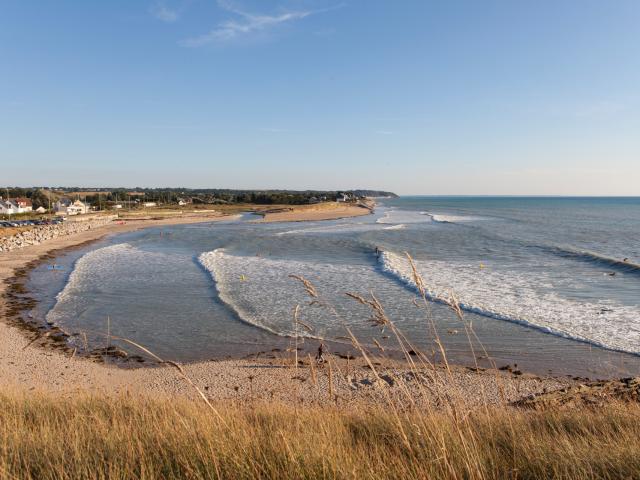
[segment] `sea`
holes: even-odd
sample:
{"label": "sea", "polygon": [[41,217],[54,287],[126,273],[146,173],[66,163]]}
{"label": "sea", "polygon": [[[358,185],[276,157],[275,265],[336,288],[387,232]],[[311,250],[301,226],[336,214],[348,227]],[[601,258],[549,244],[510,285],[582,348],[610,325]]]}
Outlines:
{"label": "sea", "polygon": [[[32,271],[28,286],[38,303],[29,316],[65,330],[80,351],[99,347],[119,336],[138,343],[164,359],[189,362],[213,359],[285,355],[292,342],[311,355],[321,342],[342,355],[358,354],[361,347],[376,355],[401,356],[397,331],[411,350],[420,351],[436,361],[444,360],[438,342],[443,345],[447,361],[469,366],[514,368],[542,375],[567,375],[600,378],[640,374],[640,198],[472,197],[410,196],[379,199],[373,215],[329,221],[260,224],[252,213],[224,222],[158,227],[112,236],[85,247],[68,250]],[[371,309],[376,303],[392,327]],[[137,348],[121,340],[119,346],[131,353]],[[424,285],[424,297],[416,283]]]}

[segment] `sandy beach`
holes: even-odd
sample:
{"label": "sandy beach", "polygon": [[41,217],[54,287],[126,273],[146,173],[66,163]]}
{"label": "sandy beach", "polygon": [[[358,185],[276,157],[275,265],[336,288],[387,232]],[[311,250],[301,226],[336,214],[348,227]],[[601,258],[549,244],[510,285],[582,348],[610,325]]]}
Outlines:
{"label": "sandy beach", "polygon": [[[226,360],[191,363],[182,366],[184,372],[207,397],[214,400],[255,400],[347,405],[357,403],[386,402],[391,398],[404,398],[408,390],[419,401],[435,403],[443,396],[458,396],[469,404],[502,403],[514,400],[528,394],[570,385],[572,380],[551,378],[543,379],[530,375],[492,370],[473,371],[463,367],[453,367],[450,372],[441,366],[417,369],[424,372],[417,375],[404,364],[383,359],[373,359],[369,365],[362,358],[348,361],[329,354],[325,365],[317,365],[308,357],[301,359],[297,369],[294,365],[292,352],[274,350],[265,354],[259,359]],[[65,394],[77,391],[92,391],[114,394],[126,392],[159,395],[179,395],[194,396],[196,391],[174,366],[169,365],[123,368],[110,362],[104,363],[74,355],[68,351],[53,349],[45,342],[2,320],[0,324],[0,376],[6,386],[19,389],[48,391]],[[38,245],[0,254],[0,290],[3,299],[0,305],[5,319],[7,281],[19,269],[49,252],[78,245],[110,235],[156,226],[226,220],[228,216],[191,216],[180,218],[124,222],[116,222],[70,236],[58,238]],[[352,213],[354,208],[369,213],[363,207],[346,207],[331,213]],[[297,218],[292,211],[288,218],[304,219],[316,212],[305,212]]]}
{"label": "sandy beach", "polygon": [[313,205],[297,206],[264,213],[264,217],[260,222],[268,223],[275,222],[293,222],[310,221],[333,220],[342,218],[362,216],[370,214],[374,204],[371,202],[366,204],[326,203]]}

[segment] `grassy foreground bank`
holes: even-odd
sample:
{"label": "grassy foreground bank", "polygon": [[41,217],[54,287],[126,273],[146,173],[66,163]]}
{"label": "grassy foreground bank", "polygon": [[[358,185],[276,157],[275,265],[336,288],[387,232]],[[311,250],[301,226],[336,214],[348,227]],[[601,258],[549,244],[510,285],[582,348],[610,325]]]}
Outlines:
{"label": "grassy foreground bank", "polygon": [[0,394],[0,477],[5,478],[147,478],[391,478],[637,478],[640,473],[640,404],[615,402],[597,410],[533,411],[505,407],[462,412],[452,408],[444,411],[400,413],[396,410],[339,410],[316,407],[288,407],[270,404],[217,406],[219,417],[203,403],[186,400],[75,395],[71,397],[7,392]]}

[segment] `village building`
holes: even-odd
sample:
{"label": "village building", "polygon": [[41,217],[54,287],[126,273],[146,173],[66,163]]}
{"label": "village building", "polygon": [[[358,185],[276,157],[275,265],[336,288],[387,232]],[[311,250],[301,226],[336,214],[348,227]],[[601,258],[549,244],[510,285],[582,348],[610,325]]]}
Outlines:
{"label": "village building", "polygon": [[32,201],[29,199],[25,197],[18,197],[16,198],[9,201],[11,201],[17,206],[18,212],[19,213],[31,212],[33,210],[32,205]]}
{"label": "village building", "polygon": [[346,193],[339,193],[337,196],[336,201],[339,202],[348,202],[353,200],[354,198],[350,195]]}
{"label": "village building", "polygon": [[4,214],[9,215],[21,213],[32,212],[32,203],[30,199],[22,197],[11,199],[2,200],[0,196],[0,214]]}
{"label": "village building", "polygon": [[1,200],[0,198],[0,214],[7,215],[9,215],[17,213],[15,210],[15,206],[10,202],[6,200]]}
{"label": "village building", "polygon": [[70,199],[64,198],[57,201],[54,205],[54,210],[57,215],[75,215],[88,213],[90,209],[87,204],[79,200],[73,201],[73,203]]}

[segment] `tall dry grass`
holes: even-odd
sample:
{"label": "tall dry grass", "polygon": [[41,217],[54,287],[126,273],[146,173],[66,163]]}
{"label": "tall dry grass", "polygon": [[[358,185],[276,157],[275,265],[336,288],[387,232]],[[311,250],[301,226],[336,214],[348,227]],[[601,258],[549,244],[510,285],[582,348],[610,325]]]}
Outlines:
{"label": "tall dry grass", "polygon": [[222,418],[216,417],[205,404],[184,400],[89,396],[64,397],[4,393],[0,395],[0,474],[4,478],[63,479],[137,478],[146,479],[169,478],[332,478],[343,479],[456,478],[480,479],[489,478],[572,478],[637,478],[640,471],[640,407],[636,404],[612,404],[598,411],[520,411],[504,409],[477,412],[462,420],[446,412],[414,412],[401,416],[401,425],[386,411],[381,409],[340,411],[332,408],[296,408],[279,405],[217,406]]}

